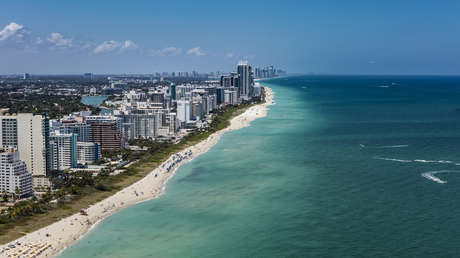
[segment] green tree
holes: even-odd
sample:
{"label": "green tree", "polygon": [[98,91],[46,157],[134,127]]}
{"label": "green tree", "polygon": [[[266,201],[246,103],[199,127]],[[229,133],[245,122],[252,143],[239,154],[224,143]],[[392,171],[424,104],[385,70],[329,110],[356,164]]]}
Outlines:
{"label": "green tree", "polygon": [[2,192],[2,196],[3,202],[8,202],[8,194],[6,190],[3,190]]}

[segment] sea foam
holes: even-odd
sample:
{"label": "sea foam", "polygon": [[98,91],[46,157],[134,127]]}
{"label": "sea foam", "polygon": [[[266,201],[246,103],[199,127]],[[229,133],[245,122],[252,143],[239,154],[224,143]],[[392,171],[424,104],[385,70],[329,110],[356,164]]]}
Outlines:
{"label": "sea foam", "polygon": [[438,171],[432,171],[426,172],[421,174],[421,176],[437,183],[442,184],[446,184],[448,181],[440,179],[440,178],[436,176],[436,174],[453,173],[460,173],[460,171],[456,170],[440,170]]}

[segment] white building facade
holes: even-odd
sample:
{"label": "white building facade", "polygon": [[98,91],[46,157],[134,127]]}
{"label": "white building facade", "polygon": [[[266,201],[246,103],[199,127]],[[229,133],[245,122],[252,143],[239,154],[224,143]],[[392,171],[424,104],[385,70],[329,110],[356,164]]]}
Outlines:
{"label": "white building facade", "polygon": [[28,172],[26,166],[25,162],[19,159],[19,154],[16,150],[12,149],[0,149],[0,192],[6,191],[9,195],[16,194],[20,197],[25,197],[33,195],[33,183],[32,174]]}

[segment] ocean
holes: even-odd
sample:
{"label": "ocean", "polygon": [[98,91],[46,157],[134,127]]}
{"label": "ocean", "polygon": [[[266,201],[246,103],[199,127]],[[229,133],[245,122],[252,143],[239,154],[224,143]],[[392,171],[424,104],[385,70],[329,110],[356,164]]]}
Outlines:
{"label": "ocean", "polygon": [[217,145],[208,152],[181,167],[168,184],[164,195],[157,199],[129,207],[109,217],[74,245],[64,251],[59,258],[82,257],[458,257],[460,240],[460,204],[457,199],[460,195],[460,77],[372,76],[300,76],[272,79],[261,83],[274,89],[276,104],[270,107],[267,117],[254,121],[251,126],[225,134]]}

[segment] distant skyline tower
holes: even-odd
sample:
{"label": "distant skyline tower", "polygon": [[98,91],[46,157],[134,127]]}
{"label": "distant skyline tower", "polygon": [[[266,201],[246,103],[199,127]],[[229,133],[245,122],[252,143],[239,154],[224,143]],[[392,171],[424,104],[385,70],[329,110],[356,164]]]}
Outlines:
{"label": "distant skyline tower", "polygon": [[93,80],[93,74],[91,73],[84,73],[83,77],[87,80]]}

